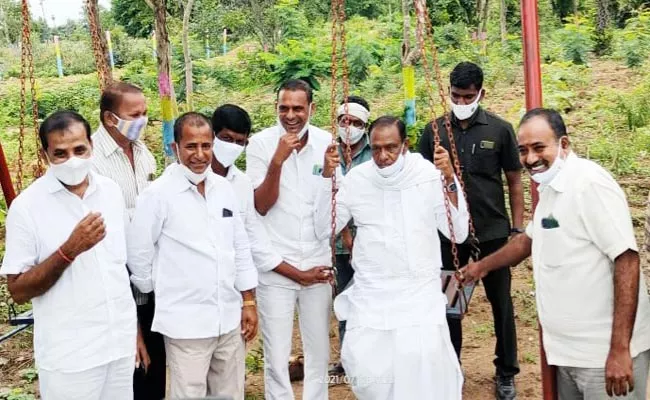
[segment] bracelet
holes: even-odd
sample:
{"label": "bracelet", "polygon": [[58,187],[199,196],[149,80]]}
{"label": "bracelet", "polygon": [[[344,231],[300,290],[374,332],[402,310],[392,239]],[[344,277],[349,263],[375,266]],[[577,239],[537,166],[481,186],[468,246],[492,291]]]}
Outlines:
{"label": "bracelet", "polygon": [[69,264],[73,263],[74,259],[69,257],[65,255],[61,249],[62,248],[58,248],[57,250],[57,254],[65,261]]}
{"label": "bracelet", "polygon": [[525,229],[519,228],[512,228],[510,231],[511,234],[518,234],[525,233]]}
{"label": "bracelet", "polygon": [[243,301],[243,306],[241,307],[245,307],[250,306],[255,307],[256,305],[256,301],[254,300],[247,300]]}

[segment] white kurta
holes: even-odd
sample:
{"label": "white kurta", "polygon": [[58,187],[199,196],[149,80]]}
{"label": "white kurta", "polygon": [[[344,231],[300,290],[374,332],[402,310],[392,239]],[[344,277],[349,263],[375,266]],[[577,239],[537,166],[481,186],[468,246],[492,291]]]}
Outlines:
{"label": "white kurta", "polygon": [[[340,320],[347,320],[346,334],[341,357],[356,396],[361,399],[436,399],[453,400],[461,398],[462,374],[450,340],[445,317],[446,298],[441,290],[440,272],[442,264],[438,231],[449,237],[449,227],[446,215],[440,171],[419,155],[407,153],[404,169],[394,178],[383,178],[376,171],[373,163],[362,164],[354,169],[345,177],[337,194],[337,228],[339,232],[352,217],[358,227],[351,261],[355,272],[354,283],[335,299],[335,313]],[[317,202],[316,217],[318,238],[329,236],[330,217],[329,181],[324,180]],[[468,233],[468,211],[463,196],[459,192],[459,209],[451,208],[453,231],[458,242],[464,241]]]}

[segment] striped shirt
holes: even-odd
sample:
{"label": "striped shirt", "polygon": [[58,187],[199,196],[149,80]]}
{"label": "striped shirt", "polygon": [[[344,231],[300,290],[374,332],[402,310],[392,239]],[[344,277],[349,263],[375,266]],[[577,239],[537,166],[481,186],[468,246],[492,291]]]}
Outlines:
{"label": "striped shirt", "polygon": [[[115,181],[122,190],[128,215],[131,220],[135,210],[137,195],[150,184],[156,171],[156,161],[153,155],[142,141],[138,140],[133,142],[134,169],[123,150],[110,135],[101,123],[99,129],[91,136],[94,148],[93,157],[93,169],[98,173]],[[133,286],[134,297],[137,305],[142,305],[148,303],[148,295],[140,292]]]}

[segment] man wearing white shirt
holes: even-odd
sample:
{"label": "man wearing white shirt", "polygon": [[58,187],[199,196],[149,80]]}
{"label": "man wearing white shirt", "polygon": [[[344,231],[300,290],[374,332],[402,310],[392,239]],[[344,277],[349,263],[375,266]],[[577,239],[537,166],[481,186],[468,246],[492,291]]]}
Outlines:
{"label": "man wearing white shirt", "polygon": [[282,257],[272,248],[265,229],[260,220],[255,209],[253,186],[249,177],[236,166],[235,162],[243,152],[248,142],[248,138],[251,130],[251,121],[247,112],[240,107],[230,104],[226,104],[217,108],[212,115],[212,125],[215,136],[211,168],[213,172],[227,179],[232,185],[239,202],[239,212],[247,233],[254,263],[260,273],[269,271],[279,266],[282,262]]}
{"label": "man wearing white shirt", "polygon": [[[95,151],[93,159],[93,170],[98,173],[115,181],[121,189],[130,219],[134,212],[137,196],[152,182],[156,169],[156,162],[154,157],[141,139],[148,121],[146,99],[141,89],[129,83],[114,82],[103,91],[100,100],[100,126],[92,136],[92,140]],[[166,364],[163,338],[160,334],[151,331],[154,309],[154,293],[144,294],[132,287],[137,308],[138,320],[138,333],[136,365],[136,372],[134,376],[134,400],[159,400],[165,397],[166,385]]]}
{"label": "man wearing white shirt", "polygon": [[539,185],[539,201],[525,234],[518,235],[497,252],[464,268],[463,273],[467,280],[477,280],[503,265],[516,265],[532,254],[538,313],[543,335],[544,348],[549,365],[556,366],[558,395],[560,400],[586,399],[593,400],[606,399],[613,395],[636,400],[645,399],[650,357],[650,305],[639,266],[639,257],[630,214],[624,193],[610,174],[597,164],[579,157],[571,151],[565,125],[559,112],[547,109],[533,109],[521,119],[518,141],[521,162]]}
{"label": "man wearing white shirt", "polygon": [[[352,218],[357,228],[352,254],[352,266],[355,272],[352,284],[335,298],[334,307],[338,319],[347,321],[341,359],[356,397],[362,400],[391,399],[435,399],[456,400],[461,398],[463,378],[451,341],[446,320],[446,297],[441,290],[441,272],[442,262],[438,231],[458,244],[467,238],[469,217],[466,204],[453,173],[447,152],[439,145],[435,150],[434,158],[435,166],[418,154],[409,153],[405,124],[397,118],[385,116],[374,121],[369,128],[372,161],[353,168],[344,178],[336,195],[336,232],[341,231]],[[316,226],[319,238],[326,239],[331,233],[331,178],[341,159],[335,145],[330,145],[325,160],[322,180],[315,210]]]}
{"label": "man wearing white shirt", "polygon": [[247,148],[247,173],[255,188],[255,207],[262,218],[274,250],[279,253],[283,261],[280,265],[266,272],[260,272],[260,284],[257,291],[261,329],[263,338],[265,370],[265,398],[271,400],[294,399],[288,371],[295,308],[297,302],[302,342],[305,356],[303,400],[327,400],[327,377],[329,357],[329,322],[331,298],[331,256],[327,238],[322,239],[315,237],[313,207],[321,174],[324,153],[332,139],[330,134],[309,124],[310,117],[315,110],[311,89],[305,81],[289,80],[280,87],[277,97],[278,124],[253,135]]}
{"label": "man wearing white shirt", "polygon": [[196,398],[223,395],[244,400],[245,357],[244,340],[254,337],[257,327],[254,289],[257,284],[257,272],[252,261],[247,237],[238,209],[238,198],[227,180],[211,172],[213,133],[209,120],[199,113],[186,113],[176,120],[174,128],[175,143],[171,145],[180,163],[170,165],[161,176],[141,194],[128,233],[128,265],[132,273],[131,280],[143,293],[156,291],[156,306],[152,329],[164,336],[170,371],[172,398]]}
{"label": "man wearing white shirt", "polygon": [[69,110],[51,114],[41,125],[39,135],[49,166],[45,175],[35,181],[13,201],[6,220],[6,250],[0,274],[7,276],[8,288],[13,299],[19,304],[32,300],[34,319],[34,349],[39,378],[41,396],[47,400],[132,399],[136,335],[136,313],[126,268],[125,227],[126,212],[121,192],[116,183],[91,171],[93,149],[90,138],[90,125],[78,114]]}

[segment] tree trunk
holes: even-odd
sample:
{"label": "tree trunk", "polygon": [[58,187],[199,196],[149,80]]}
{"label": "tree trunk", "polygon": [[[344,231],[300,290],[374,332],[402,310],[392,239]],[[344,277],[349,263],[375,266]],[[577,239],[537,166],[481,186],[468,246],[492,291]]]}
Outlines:
{"label": "tree trunk", "polygon": [[500,11],[500,25],[501,41],[503,45],[505,45],[507,41],[507,7],[506,0],[501,0]]}
{"label": "tree trunk", "polygon": [[183,19],[182,38],[185,67],[186,98],[187,107],[189,112],[193,110],[193,82],[192,63],[189,45],[189,23],[194,0],[187,0],[185,6]]}
{"label": "tree trunk", "polygon": [[86,0],[86,10],[94,55],[99,81],[100,89],[102,90],[108,86],[112,80],[108,50],[106,39],[101,27],[98,4],[98,0]]}
{"label": "tree trunk", "polygon": [[[482,32],[487,33],[487,26],[489,14],[489,0],[484,0],[483,5],[481,19],[481,26],[478,32]],[[484,39],[487,40],[487,38]]]}
{"label": "tree trunk", "polygon": [[171,148],[171,144],[174,140],[173,133],[173,127],[175,116],[177,112],[175,94],[171,78],[170,46],[168,33],[166,25],[166,0],[145,0],[149,6],[153,8],[154,14],[154,24],[156,35],[156,39],[157,49],[156,53],[158,70],[158,83],[163,123],[163,142],[166,155],[165,160],[166,165],[173,162],[173,153]]}
{"label": "tree trunk", "polygon": [[578,16],[579,0],[573,0],[573,13],[576,18]]}
{"label": "tree trunk", "polygon": [[402,64],[403,66],[407,64],[407,58],[410,51],[410,37],[411,33],[410,24],[410,0],[401,0],[402,11],[403,15],[403,31],[402,54]]}
{"label": "tree trunk", "polygon": [[483,10],[485,6],[485,4],[487,0],[478,0],[477,3],[477,18],[478,22],[476,28],[477,26],[477,40],[480,36],[480,35],[482,24],[482,20]]}
{"label": "tree trunk", "polygon": [[608,28],[610,21],[609,4],[609,0],[596,0],[597,12],[597,18],[596,31],[601,34]]}

